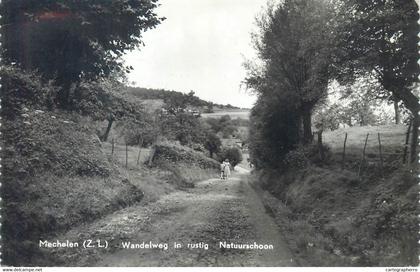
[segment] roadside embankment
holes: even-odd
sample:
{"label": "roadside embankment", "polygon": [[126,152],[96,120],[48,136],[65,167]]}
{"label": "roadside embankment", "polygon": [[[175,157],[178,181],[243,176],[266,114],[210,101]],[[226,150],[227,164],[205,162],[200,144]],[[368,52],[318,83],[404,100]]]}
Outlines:
{"label": "roadside embankment", "polygon": [[407,169],[401,169],[385,177],[377,176],[359,177],[353,172],[346,170],[329,169],[311,166],[303,170],[292,170],[285,173],[280,173],[273,171],[262,171],[254,175],[254,184],[262,197],[267,212],[275,218],[295,256],[302,265],[307,266],[412,266],[418,265],[417,254],[417,237],[418,223],[417,216],[418,212],[417,208],[418,198],[416,177]]}
{"label": "roadside embankment", "polygon": [[42,111],[28,108],[13,120],[3,120],[4,147],[2,164],[4,168],[2,182],[3,213],[4,217],[2,232],[4,239],[3,255],[8,265],[30,265],[33,259],[38,258],[38,240],[57,232],[63,231],[81,223],[93,220],[120,208],[125,207],[142,199],[144,194],[139,188],[133,185],[125,174],[116,165],[112,163],[102,151],[100,143],[94,133],[78,125],[73,116],[62,112]]}
{"label": "roadside embankment", "polygon": [[219,173],[218,172],[220,167],[217,161],[207,157],[203,154],[187,147],[171,143],[162,143],[155,146],[154,155],[152,161],[152,165],[168,170],[172,173],[172,179],[173,183],[180,187],[193,187],[195,182],[211,178],[218,177]]}

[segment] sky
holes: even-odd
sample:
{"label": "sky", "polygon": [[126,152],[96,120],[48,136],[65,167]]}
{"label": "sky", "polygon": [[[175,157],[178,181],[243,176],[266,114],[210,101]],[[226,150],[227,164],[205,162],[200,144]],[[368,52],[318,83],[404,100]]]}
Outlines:
{"label": "sky", "polygon": [[129,82],[135,82],[131,85],[149,88],[160,88],[188,93],[192,89],[201,99],[223,104],[230,104],[241,107],[251,108],[256,99],[241,84],[245,76],[245,70],[242,65],[245,59],[251,59],[255,57],[255,52],[251,43],[251,32],[255,30],[255,17],[266,5],[267,0],[160,0],[161,5],[157,10],[158,15],[167,19],[155,28],[143,34],[144,47],[126,54],[125,58],[127,65],[133,66],[134,70],[128,76]]}

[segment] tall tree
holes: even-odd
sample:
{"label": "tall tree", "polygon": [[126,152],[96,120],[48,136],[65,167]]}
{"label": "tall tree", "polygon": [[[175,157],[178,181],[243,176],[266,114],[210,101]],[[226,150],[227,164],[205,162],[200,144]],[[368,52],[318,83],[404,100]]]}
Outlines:
{"label": "tall tree", "polygon": [[269,89],[276,90],[283,97],[295,105],[296,111],[300,113],[300,121],[303,133],[301,137],[303,143],[309,142],[312,137],[311,122],[312,112],[316,104],[326,97],[329,78],[329,67],[332,55],[330,23],[331,10],[329,5],[324,1],[318,0],[286,0],[277,6],[271,5],[262,17],[258,19],[259,33],[254,35],[254,39],[259,58],[263,65],[262,73],[250,73],[246,81],[249,87],[260,93]]}
{"label": "tall tree", "polygon": [[142,32],[155,27],[163,20],[154,13],[158,0],[59,0],[55,1],[43,0],[3,0],[0,5],[3,42],[2,53],[5,63],[16,63],[26,70],[38,70],[46,79],[53,79],[62,87],[58,99],[60,106],[65,108],[70,106],[70,97],[71,85],[83,78],[88,79],[94,79],[112,74],[122,74],[127,70],[120,58],[126,50],[133,49],[142,43]]}
{"label": "tall tree", "polygon": [[[374,0],[370,1],[358,0],[349,0],[342,3],[339,19],[340,25],[337,29],[337,35],[342,54],[338,59],[344,60],[339,67],[343,73],[354,72],[350,74],[369,73],[373,72],[387,93],[386,97],[391,98],[396,105],[401,100],[405,107],[410,110],[413,117],[413,125],[411,149],[411,162],[416,161],[418,136],[418,129],[420,122],[418,113],[420,109],[418,98],[413,91],[420,74],[420,70],[417,62],[419,58],[418,35],[420,28],[417,22],[419,18],[418,13],[418,6],[414,0]],[[396,106],[396,122],[398,120],[398,107]],[[348,69],[342,69],[344,65]]]}
{"label": "tall tree", "polygon": [[204,142],[204,146],[209,152],[210,158],[213,158],[214,153],[216,153],[221,150],[220,149],[222,144],[220,138],[213,132],[212,131],[208,131],[206,134],[205,140]]}
{"label": "tall tree", "polygon": [[134,123],[138,125],[143,125],[145,122],[146,113],[142,105],[131,102],[129,97],[125,97],[120,91],[124,86],[115,80],[109,78],[96,81],[82,81],[72,97],[73,110],[85,116],[89,116],[94,120],[107,120],[108,124],[104,134],[100,137],[102,141],[107,141],[112,126],[115,120],[129,120],[129,123]]}

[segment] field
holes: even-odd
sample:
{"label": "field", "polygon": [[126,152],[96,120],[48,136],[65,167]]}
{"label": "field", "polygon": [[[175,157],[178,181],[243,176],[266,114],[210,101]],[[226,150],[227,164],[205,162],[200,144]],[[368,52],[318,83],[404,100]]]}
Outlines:
{"label": "field", "polygon": [[[114,144],[114,151],[112,155],[113,159],[117,161],[120,165],[125,166],[126,162],[126,152],[127,154],[127,161],[129,167],[133,167],[137,165],[137,161],[139,158],[139,165],[145,162],[149,159],[150,148],[141,148],[141,152],[139,147],[131,146],[127,146],[127,153],[126,150],[126,145]],[[111,157],[112,149],[112,144],[107,142],[103,142],[102,144],[104,152]],[[140,152],[140,158],[138,157]]]}
{"label": "field", "polygon": [[241,109],[239,110],[235,110],[221,111],[217,111],[213,113],[203,113],[200,115],[204,118],[219,118],[225,115],[229,115],[232,119],[249,119],[250,112],[249,110],[245,110]]}
{"label": "field", "polygon": [[373,126],[355,127],[343,128],[330,132],[325,132],[323,136],[325,143],[329,144],[332,149],[339,150],[343,148],[345,133],[348,134],[346,146],[351,150],[363,147],[367,134],[369,133],[367,148],[378,148],[378,133],[380,133],[381,143],[386,149],[398,149],[403,148],[405,141],[407,127],[404,125],[386,125],[384,126]]}
{"label": "field", "polygon": [[[255,176],[255,181],[267,191],[261,193],[267,211],[274,215],[291,249],[302,266],[403,266],[418,264],[417,247],[417,234],[418,194],[416,177],[412,173],[409,165],[402,165],[403,153],[407,128],[405,125],[388,125],[384,126],[343,128],[335,131],[323,133],[323,143],[328,145],[332,153],[332,160],[322,165],[312,164],[302,169],[293,169],[285,174],[265,170]],[[346,155],[344,167],[341,166],[345,133],[347,133]],[[362,152],[368,132],[369,136],[367,142],[365,164],[362,164]],[[378,133],[380,133],[383,158],[383,167],[380,163]]]}
{"label": "field", "polygon": [[378,132],[380,135],[382,153],[385,159],[391,157],[395,158],[396,156],[402,158],[403,154],[407,129],[406,125],[386,125],[382,126],[375,126],[355,127],[343,128],[330,132],[323,132],[323,143],[327,144],[331,149],[332,153],[338,155],[342,155],[345,136],[347,132],[346,152],[346,156],[353,157],[360,157],[362,154],[367,134],[369,134],[366,149],[366,154],[367,158],[375,158],[379,157],[379,147]]}

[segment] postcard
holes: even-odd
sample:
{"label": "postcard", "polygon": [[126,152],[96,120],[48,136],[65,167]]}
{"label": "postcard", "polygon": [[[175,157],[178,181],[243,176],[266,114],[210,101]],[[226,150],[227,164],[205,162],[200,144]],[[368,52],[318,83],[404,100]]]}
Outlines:
{"label": "postcard", "polygon": [[317,269],[321,267],[352,268],[380,268],[384,271],[418,271],[418,237],[419,87],[419,2],[412,0],[363,1],[359,0],[68,0],[2,0],[0,4],[1,44],[1,188],[1,262],[3,269],[44,268],[84,268],[197,267],[272,267]]}

